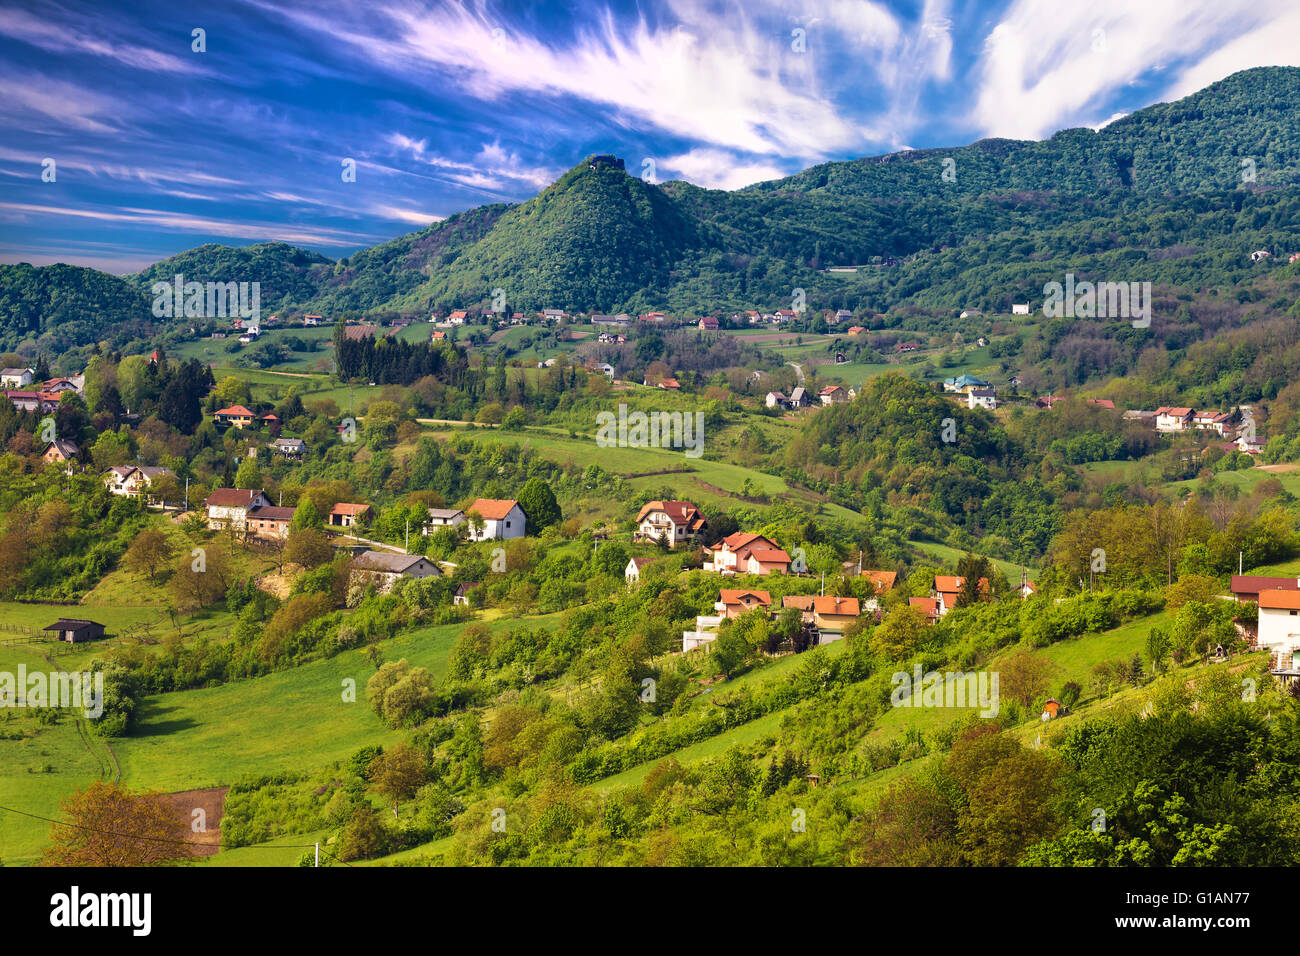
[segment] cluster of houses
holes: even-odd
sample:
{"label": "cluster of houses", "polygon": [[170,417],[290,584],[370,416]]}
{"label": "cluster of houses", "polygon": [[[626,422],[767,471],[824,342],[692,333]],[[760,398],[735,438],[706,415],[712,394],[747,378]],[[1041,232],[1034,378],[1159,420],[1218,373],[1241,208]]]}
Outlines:
{"label": "cluster of houses", "polygon": [[40,383],[35,382],[35,371],[32,367],[0,369],[0,384],[5,396],[18,411],[46,414],[56,411],[64,392],[71,391],[78,395],[82,394],[84,386],[84,375],[52,378]]}
{"label": "cluster of houses", "polygon": [[[782,599],[782,607],[799,609],[804,624],[811,626],[818,644],[826,644],[843,638],[846,632],[861,616],[862,610],[858,598],[820,595],[788,595]],[[694,630],[683,631],[683,651],[687,652],[706,647],[715,641],[723,621],[739,617],[756,609],[772,610],[772,599],[769,591],[758,589],[721,589],[714,606],[715,614],[697,616]]]}
{"label": "cluster of houses", "polygon": [[856,388],[837,385],[828,385],[819,390],[816,396],[812,396],[803,386],[796,387],[788,397],[781,392],[771,391],[765,395],[765,406],[769,408],[778,408],[792,410],[816,406],[825,406],[847,403],[857,396]]}

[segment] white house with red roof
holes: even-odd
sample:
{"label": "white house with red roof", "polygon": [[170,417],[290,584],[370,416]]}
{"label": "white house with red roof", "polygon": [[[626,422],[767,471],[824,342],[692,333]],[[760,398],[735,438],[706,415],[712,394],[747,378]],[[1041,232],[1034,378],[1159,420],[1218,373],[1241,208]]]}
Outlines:
{"label": "white house with red roof", "polygon": [[1156,410],[1155,426],[1158,433],[1178,433],[1188,429],[1195,411],[1189,407],[1162,406]]}
{"label": "white house with red roof", "polygon": [[638,513],[634,541],[647,542],[656,542],[662,538],[673,549],[679,544],[692,544],[707,528],[707,522],[699,510],[693,503],[683,500],[652,500],[644,505]]}
{"label": "white house with red roof", "polygon": [[220,531],[227,528],[246,533],[249,529],[249,512],[258,507],[269,507],[273,504],[262,490],[232,489],[219,488],[213,491],[205,501],[208,529]]}
{"label": "white house with red roof", "polygon": [[1300,590],[1279,588],[1262,590],[1258,594],[1258,626],[1257,647],[1269,651],[1271,659],[1270,669],[1276,673],[1282,673],[1289,677],[1300,677]]}
{"label": "white house with red roof", "polygon": [[770,558],[772,551],[784,558],[785,566],[783,573],[789,569],[789,556],[774,542],[759,534],[738,532],[728,536],[711,548],[706,548],[703,570],[725,574],[748,573],[766,573],[749,571],[750,560],[757,551]]}
{"label": "white house with red roof", "polygon": [[477,541],[509,539],[524,537],[526,528],[526,516],[515,499],[476,499],[466,510],[467,515],[477,514],[481,521],[477,529],[471,517],[470,524],[470,539]]}

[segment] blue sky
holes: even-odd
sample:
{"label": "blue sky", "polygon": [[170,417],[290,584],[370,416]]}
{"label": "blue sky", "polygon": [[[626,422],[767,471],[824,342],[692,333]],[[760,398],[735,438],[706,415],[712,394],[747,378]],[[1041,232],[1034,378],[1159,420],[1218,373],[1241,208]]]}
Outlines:
{"label": "blue sky", "polygon": [[[960,145],[988,135],[1040,139],[1060,128],[1097,125],[1153,102],[1177,98],[1239,70],[1259,65],[1300,65],[1300,5],[1293,0],[1012,0],[1005,2],[822,0],[811,2],[416,3],[393,0],[348,4],[322,0],[230,0],[178,10],[171,2],[6,4],[0,0],[0,262],[70,262],[122,273],[208,241],[237,245],[276,238],[337,258],[484,202],[525,200],[591,152],[616,152],[634,174],[730,189],[795,172],[819,162],[921,147]],[[355,160],[356,182],[343,182],[343,160]],[[194,51],[193,30],[205,30],[205,51]],[[54,160],[54,182],[41,178],[46,159]]]}

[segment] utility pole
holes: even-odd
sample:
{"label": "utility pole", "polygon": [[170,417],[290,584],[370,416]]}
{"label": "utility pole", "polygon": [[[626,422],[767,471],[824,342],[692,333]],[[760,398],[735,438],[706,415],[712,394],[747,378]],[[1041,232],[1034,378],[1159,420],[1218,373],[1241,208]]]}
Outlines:
{"label": "utility pole", "polygon": [[409,553],[409,516],[405,523],[405,537],[404,542],[405,546],[405,550]]}
{"label": "utility pole", "polygon": [[186,479],[185,490],[185,510],[187,513],[189,509],[188,496],[188,490],[190,479],[187,475]]}
{"label": "utility pole", "polygon": [[319,866],[320,847],[319,842],[315,842],[315,859],[314,866],[318,868]]}

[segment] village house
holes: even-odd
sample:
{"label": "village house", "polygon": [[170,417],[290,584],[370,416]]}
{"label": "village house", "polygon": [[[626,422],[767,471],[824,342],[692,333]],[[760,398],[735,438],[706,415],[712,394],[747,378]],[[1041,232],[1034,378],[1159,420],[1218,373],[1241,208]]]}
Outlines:
{"label": "village house", "polygon": [[363,503],[353,503],[339,502],[333,506],[327,516],[327,524],[336,527],[353,527],[368,522],[372,514],[371,506]]}
{"label": "village house", "polygon": [[946,379],[943,384],[944,391],[958,393],[966,393],[975,388],[991,388],[991,384],[973,375],[964,374],[958,377]]}
{"label": "village house", "polygon": [[352,564],[351,580],[367,579],[375,585],[376,591],[383,593],[389,591],[397,580],[404,577],[418,579],[441,576],[442,572],[431,560],[423,556],[368,550],[356,556]]}
{"label": "village house", "polygon": [[465,524],[467,520],[465,512],[459,509],[433,508],[427,508],[428,519],[422,527],[422,534],[426,536],[440,528]]}
{"label": "village house", "polygon": [[1198,411],[1193,414],[1191,422],[1193,428],[1205,431],[1212,431],[1222,437],[1226,436],[1227,431],[1235,417],[1232,413],[1220,413],[1212,411]]}
{"label": "village house", "polygon": [[1027,303],[1013,303],[1012,308],[1012,315],[1030,315],[1030,305]]}
{"label": "village house", "polygon": [[287,539],[295,510],[294,508],[267,505],[254,507],[249,510],[247,516],[248,531],[253,537],[261,539],[282,540]]}
{"label": "village house", "polygon": [[1155,423],[1156,431],[1160,433],[1177,433],[1187,430],[1193,416],[1194,410],[1188,407],[1174,407],[1162,406],[1156,410]]}
{"label": "village house", "polygon": [[788,595],[783,598],[783,608],[799,608],[803,622],[814,626],[818,635],[818,644],[827,644],[843,638],[847,629],[857,621],[861,613],[860,603],[857,598],[847,597],[809,595],[805,596]]}
{"label": "village house", "polygon": [[751,573],[767,573],[759,570],[750,571],[750,561],[757,551],[763,554],[760,563],[771,562],[784,573],[788,572],[790,561],[789,556],[774,542],[758,534],[738,532],[724,538],[711,548],[705,548],[703,570],[724,574]]}
{"label": "village house", "polygon": [[213,415],[214,421],[218,426],[233,426],[241,428],[251,426],[255,420],[256,416],[252,411],[241,405],[235,405],[217,410]]}
{"label": "village house", "polygon": [[466,511],[467,515],[476,512],[481,520],[481,524],[476,532],[471,522],[470,539],[477,541],[509,539],[525,537],[526,517],[515,499],[476,499]]}
{"label": "village house", "polygon": [[[959,596],[965,582],[965,578],[961,576],[936,575],[932,596],[939,601],[939,616],[943,616],[957,606]],[[978,591],[981,600],[989,600],[989,579],[981,577],[978,583]]]}
{"label": "village house", "polygon": [[73,461],[79,453],[79,446],[73,441],[61,439],[56,439],[48,445],[41,457],[46,463],[67,463]]}
{"label": "village house", "polygon": [[479,587],[479,582],[461,582],[457,586],[453,595],[453,605],[470,607],[470,592],[474,589]]}
{"label": "village house", "polygon": [[1085,402],[1094,406],[1108,410],[1115,410],[1114,400],[1094,398],[1086,398]]}
{"label": "village house", "polygon": [[323,318],[324,316],[313,314],[303,316],[303,326],[318,326]]}
{"label": "village house", "polygon": [[852,320],[853,314],[850,310],[844,309],[839,309],[834,314],[833,319],[829,320],[834,324],[838,324]]}
{"label": "village house", "polygon": [[765,404],[767,408],[786,408],[790,400],[781,392],[769,391],[765,398]]}
{"label": "village house", "polygon": [[451,325],[465,325],[469,314],[464,310],[457,310],[450,313],[447,321]]}
{"label": "village house", "polygon": [[22,389],[34,382],[35,374],[33,368],[5,368],[0,371],[0,387],[7,389]]}
{"label": "village house", "polygon": [[1243,433],[1237,438],[1235,443],[1238,450],[1253,455],[1257,455],[1263,452],[1265,446],[1263,440],[1252,437],[1248,433]]}
{"label": "village house", "polygon": [[796,311],[789,309],[779,309],[772,315],[772,322],[776,324],[788,323],[798,317]]}
{"label": "village house", "polygon": [[719,320],[715,317],[706,317],[701,318],[698,323],[698,328],[703,331],[719,331]]}
{"label": "village house", "polygon": [[1258,628],[1256,646],[1270,652],[1270,672],[1292,678],[1300,677],[1300,589],[1266,589],[1258,593]]}
{"label": "village house", "polygon": [[105,625],[90,620],[61,618],[52,624],[47,626],[42,630],[54,632],[56,640],[68,643],[78,643],[103,638],[105,631]]}
{"label": "village house", "polygon": [[248,513],[254,508],[271,506],[272,503],[262,490],[228,489],[221,488],[213,491],[205,501],[208,529],[216,531],[230,528],[238,532],[248,532]]}
{"label": "village house", "polygon": [[613,379],[615,372],[614,366],[607,363],[598,363],[594,362],[586,366],[586,370],[591,373],[603,375],[609,379]]}
{"label": "village house", "polygon": [[269,446],[273,454],[279,454],[287,460],[299,460],[306,454],[307,446],[303,440],[295,438],[287,438],[281,437],[270,442]]}
{"label": "village house", "polygon": [[631,317],[626,314],[613,315],[601,314],[593,314],[590,321],[592,325],[623,327],[630,325],[631,321]]}
{"label": "village house", "polygon": [[912,342],[901,342],[895,345],[895,351],[898,353],[905,353],[917,351],[918,349],[922,348],[922,343]]}
{"label": "village house", "polygon": [[982,408],[992,411],[997,408],[996,394],[992,388],[972,388],[967,393],[967,404],[969,409]]}
{"label": "village house", "polygon": [[150,486],[157,479],[165,476],[176,477],[170,469],[163,467],[126,465],[110,468],[103,480],[109,493],[118,496],[134,496],[145,494],[147,505],[155,504],[155,499],[147,493]]}
{"label": "village house", "polygon": [[632,557],[629,562],[624,571],[626,583],[630,587],[639,583],[641,572],[643,568],[650,564],[652,559],[646,558]]}
{"label": "village house", "polygon": [[798,386],[792,392],[789,401],[790,407],[795,409],[807,407],[811,405],[812,401],[806,390],[803,386]]}
{"label": "village house", "polygon": [[943,613],[941,601],[937,598],[919,597],[910,597],[908,605],[921,614],[925,623],[931,624],[936,623]]}
{"label": "village house", "polygon": [[707,521],[693,503],[683,500],[651,500],[641,508],[636,519],[637,528],[634,534],[634,541],[655,543],[662,538],[671,549],[680,544],[693,544],[707,528]]}
{"label": "village house", "polygon": [[819,398],[822,405],[829,405],[846,403],[849,399],[847,391],[842,387],[838,385],[832,385],[822,388],[819,392]]}

